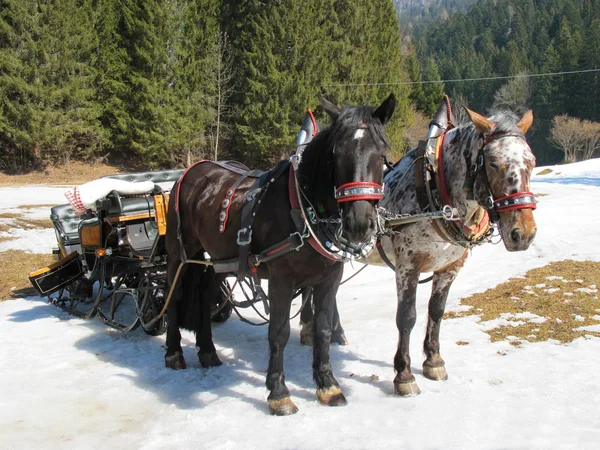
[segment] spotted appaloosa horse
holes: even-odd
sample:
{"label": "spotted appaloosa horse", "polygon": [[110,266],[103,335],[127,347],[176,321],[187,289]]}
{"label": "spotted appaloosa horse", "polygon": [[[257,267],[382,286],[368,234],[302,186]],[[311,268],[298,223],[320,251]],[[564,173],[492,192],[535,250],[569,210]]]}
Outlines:
{"label": "spotted appaloosa horse", "polygon": [[[507,251],[522,251],[528,248],[536,233],[536,225],[532,213],[535,203],[529,191],[530,176],[535,164],[535,158],[525,139],[525,134],[533,122],[533,115],[530,110],[521,119],[510,113],[499,113],[488,119],[467,109],[472,122],[448,131],[443,139],[443,172],[447,187],[449,204],[457,209],[464,225],[475,226],[488,208],[492,219],[496,218]],[[467,259],[469,246],[463,242],[449,241],[436,232],[431,221],[425,220],[404,226],[392,235],[382,237],[380,242],[387,255],[395,255],[396,279],[398,303],[396,321],[399,332],[399,342],[394,361],[395,376],[394,383],[396,395],[407,396],[419,394],[420,390],[411,371],[409,350],[410,334],[416,322],[416,292],[420,273],[433,272],[433,286],[428,308],[427,330],[424,345],[423,375],[430,380],[447,380],[445,364],[440,354],[439,331],[450,287]],[[416,149],[408,153],[385,178],[385,193],[380,205],[390,212],[408,214],[422,213],[412,168],[420,166]],[[368,259],[369,264],[383,265],[381,257],[374,251]],[[468,176],[472,177],[472,196],[464,189]],[[479,155],[482,163],[478,171],[470,172]],[[515,205],[514,199],[520,199],[515,203],[530,201],[522,207]],[[497,208],[499,203],[512,205],[514,207]],[[495,199],[494,208],[490,208],[490,198]]]}

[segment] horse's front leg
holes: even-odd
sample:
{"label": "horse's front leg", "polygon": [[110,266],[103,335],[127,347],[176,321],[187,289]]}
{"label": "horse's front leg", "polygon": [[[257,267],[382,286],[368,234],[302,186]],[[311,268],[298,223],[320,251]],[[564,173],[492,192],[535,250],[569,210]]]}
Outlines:
{"label": "horse's front leg", "polygon": [[288,415],[296,413],[298,409],[291,399],[289,391],[285,383],[283,364],[284,350],[290,336],[290,322],[289,317],[293,292],[291,282],[280,274],[274,276],[270,274],[269,279],[269,286],[270,318],[268,335],[270,352],[269,364],[266,382],[266,386],[269,391],[268,401],[270,413],[274,415]]}
{"label": "horse's front leg", "polygon": [[340,263],[335,266],[330,276],[323,282],[314,287],[315,312],[313,322],[313,334],[314,338],[313,351],[313,377],[317,385],[317,396],[321,404],[332,406],[340,406],[348,404],[332,372],[329,353],[332,334],[332,319],[335,306],[337,290],[341,281],[344,266]]}
{"label": "horse's front leg", "polygon": [[420,394],[420,390],[411,371],[410,344],[410,334],[416,322],[416,292],[418,281],[419,271],[413,268],[407,270],[406,267],[411,267],[410,263],[404,264],[399,262],[397,257],[396,272],[396,279],[398,303],[397,308],[396,322],[399,333],[399,341],[397,351],[394,360],[394,367],[396,374],[394,381],[394,389],[396,394],[402,396],[411,396]]}
{"label": "horse's front leg", "polygon": [[463,266],[467,258],[467,251],[465,251],[461,258],[456,261],[442,270],[434,273],[432,291],[428,307],[428,315],[427,330],[424,345],[424,351],[426,358],[423,364],[423,375],[427,378],[435,381],[440,380],[446,380],[448,376],[445,366],[445,363],[440,354],[440,348],[439,335],[441,323],[445,309],[446,302],[450,288],[459,271]]}

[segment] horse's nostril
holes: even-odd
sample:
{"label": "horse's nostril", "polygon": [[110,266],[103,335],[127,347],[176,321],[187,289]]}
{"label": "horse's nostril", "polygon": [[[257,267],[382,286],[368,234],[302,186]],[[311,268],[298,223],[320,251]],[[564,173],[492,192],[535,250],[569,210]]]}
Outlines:
{"label": "horse's nostril", "polygon": [[522,233],[520,229],[518,228],[514,228],[511,233],[511,237],[514,243],[518,243],[521,241]]}

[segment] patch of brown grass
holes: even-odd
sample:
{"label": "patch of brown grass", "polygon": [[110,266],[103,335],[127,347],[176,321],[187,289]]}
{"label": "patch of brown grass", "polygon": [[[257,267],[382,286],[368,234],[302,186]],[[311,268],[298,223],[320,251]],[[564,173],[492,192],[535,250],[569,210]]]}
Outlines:
{"label": "patch of brown grass", "polygon": [[23,215],[19,213],[0,213],[0,219],[15,219]]}
{"label": "patch of brown grass", "polygon": [[37,171],[24,174],[12,175],[0,172],[0,186],[18,186],[35,184],[50,185],[79,185],[99,178],[106,175],[111,175],[131,171],[117,166],[111,166],[101,163],[90,164],[78,161],[72,161],[66,166],[49,166],[42,171]]}
{"label": "patch of brown grass", "polygon": [[36,209],[45,208],[49,209],[55,206],[58,206],[55,204],[32,204],[28,205],[21,205],[17,206],[18,209],[23,210],[29,210]]}
{"label": "patch of brown grass", "polygon": [[17,227],[25,229],[38,229],[53,228],[52,220],[48,219],[34,219],[24,218],[22,213],[0,213],[0,219],[8,219],[11,223],[0,223],[0,231],[4,232],[8,232],[13,228]]}
{"label": "patch of brown grass", "polygon": [[[0,236],[0,242],[4,242],[16,239],[16,237],[14,236]],[[0,231],[2,231],[2,227],[0,224]]]}
{"label": "patch of brown grass", "polygon": [[[519,346],[522,341],[537,342],[552,339],[565,343],[587,334],[600,335],[590,331],[575,331],[578,327],[600,324],[600,296],[598,292],[600,285],[600,262],[566,260],[528,271],[523,278],[514,278],[496,287],[460,300],[461,304],[471,306],[467,311],[446,313],[447,318],[463,317],[469,315],[480,315],[482,322],[498,319],[506,319],[509,325],[501,325],[487,331],[493,341],[508,339],[512,345]],[[527,313],[534,314],[539,317],[528,317]]]}
{"label": "patch of brown grass", "polygon": [[56,261],[56,255],[46,254],[34,254],[28,253],[18,250],[9,250],[4,252],[0,252],[0,267],[2,267],[0,274],[0,301],[12,298],[18,290],[20,295],[36,295],[28,279],[28,274],[33,271],[43,268]]}
{"label": "patch of brown grass", "polygon": [[53,222],[49,219],[31,219],[17,218],[16,223],[20,228],[29,229],[40,229],[53,228]]}
{"label": "patch of brown grass", "polygon": [[549,174],[553,172],[551,169],[547,168],[546,169],[539,171],[541,172],[536,173],[536,175],[544,175]]}

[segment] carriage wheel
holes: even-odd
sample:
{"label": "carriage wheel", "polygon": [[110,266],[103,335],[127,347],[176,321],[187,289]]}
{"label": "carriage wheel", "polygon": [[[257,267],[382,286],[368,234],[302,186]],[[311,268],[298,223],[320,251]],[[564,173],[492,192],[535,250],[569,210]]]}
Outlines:
{"label": "carriage wheel", "polygon": [[166,332],[167,326],[167,316],[165,313],[155,324],[148,326],[147,324],[154,318],[159,315],[163,308],[165,303],[164,277],[154,277],[149,274],[141,278],[137,286],[138,294],[138,301],[141,326],[147,334],[153,336],[157,336]]}
{"label": "carriage wheel", "polygon": [[211,307],[211,320],[216,323],[222,323],[227,321],[231,315],[233,310],[233,305],[230,300],[233,296],[232,289],[228,281],[226,279],[221,283],[215,304]]}

